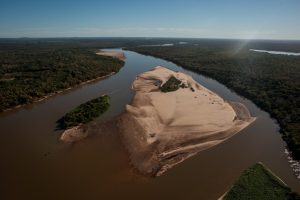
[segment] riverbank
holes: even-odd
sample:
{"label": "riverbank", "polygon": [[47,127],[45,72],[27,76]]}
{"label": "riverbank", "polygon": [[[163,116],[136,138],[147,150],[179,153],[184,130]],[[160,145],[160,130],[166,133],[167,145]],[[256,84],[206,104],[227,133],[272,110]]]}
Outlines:
{"label": "riverbank", "polygon": [[61,94],[68,91],[80,86],[81,86],[101,80],[109,77],[115,74],[115,72],[111,72],[110,74],[103,76],[98,77],[87,81],[82,82],[72,87],[69,87],[65,89],[54,92],[40,98],[38,98],[32,102],[30,103],[18,105],[14,107],[7,109],[1,112],[7,112],[20,108],[24,107],[24,106],[36,103],[41,102],[48,99],[49,98],[59,94]]}
{"label": "riverbank", "polygon": [[126,59],[125,55],[123,51],[105,51],[101,50],[96,53],[98,55],[111,57],[116,58],[123,61]]}
{"label": "riverbank", "polygon": [[22,105],[30,104],[36,102],[41,101],[45,98],[77,86],[82,83],[106,76],[113,72],[118,72],[124,64],[124,61],[110,57],[98,56],[95,51],[91,49],[85,49],[71,48],[69,49],[51,48],[42,49],[43,45],[38,47],[30,49],[17,49],[14,51],[9,51],[6,56],[2,56],[0,61],[3,63],[9,63],[4,70],[1,78],[10,78],[10,80],[1,81],[1,90],[0,95],[2,99],[0,103],[0,112],[14,108],[18,108]]}
{"label": "riverbank", "polygon": [[[228,102],[209,90],[199,84],[189,76],[180,72],[175,72],[163,67],[158,66],[152,70],[139,75],[133,83],[132,88],[136,93],[131,104],[126,106],[126,111],[120,119],[119,125],[125,145],[130,155],[132,163],[140,172],[157,176],[162,174],[168,169],[201,151],[212,147],[224,141],[249,125],[255,120],[250,114],[246,107],[240,103]],[[188,87],[180,88],[176,91],[164,93],[159,90],[158,81],[162,86],[171,76],[175,77]]]}

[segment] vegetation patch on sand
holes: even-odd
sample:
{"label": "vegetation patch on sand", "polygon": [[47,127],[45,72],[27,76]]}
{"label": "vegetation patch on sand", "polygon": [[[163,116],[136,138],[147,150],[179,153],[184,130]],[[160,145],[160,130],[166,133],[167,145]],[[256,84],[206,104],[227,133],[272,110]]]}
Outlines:
{"label": "vegetation patch on sand", "polygon": [[227,200],[250,200],[248,199],[255,200],[299,200],[300,196],[296,193],[293,193],[289,187],[280,179],[275,175],[261,163],[258,163],[244,171],[240,177],[230,190],[222,199]]}
{"label": "vegetation patch on sand", "polygon": [[106,111],[107,111],[110,105],[110,97],[107,95],[103,95],[105,96],[102,96],[82,104],[66,114],[63,118],[63,125],[65,129],[72,127],[77,126],[81,124],[84,124],[93,120],[94,118],[98,117]]}
{"label": "vegetation patch on sand", "polygon": [[184,88],[185,86],[182,82],[173,76],[171,76],[160,88],[161,91],[164,92],[170,92],[178,90],[180,87]]}

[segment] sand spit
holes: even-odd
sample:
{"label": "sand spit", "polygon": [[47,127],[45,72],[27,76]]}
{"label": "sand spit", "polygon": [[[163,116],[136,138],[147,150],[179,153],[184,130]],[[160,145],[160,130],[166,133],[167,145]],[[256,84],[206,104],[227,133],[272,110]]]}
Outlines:
{"label": "sand spit", "polygon": [[62,134],[60,138],[61,141],[66,142],[70,142],[68,143],[75,142],[79,141],[85,138],[89,135],[88,128],[88,126],[83,125],[79,125],[65,130]]}
{"label": "sand spit", "polygon": [[124,61],[126,57],[125,56],[124,52],[120,51],[103,51],[101,50],[95,54],[105,56],[107,56],[119,59],[120,60]]}
{"label": "sand spit", "polygon": [[[253,122],[255,118],[251,117],[249,112],[243,104],[232,102],[228,102],[199,84],[186,74],[179,72],[175,72],[163,67],[159,66],[152,70],[139,75],[133,83],[132,88],[136,93],[131,105],[126,105],[126,111],[120,118],[118,123],[125,146],[129,152],[132,164],[142,173],[156,176],[160,175],[168,169],[181,162],[200,151],[207,149],[222,142],[235,134]],[[189,88],[180,88],[176,91],[172,92],[164,93],[160,91],[158,83],[162,84],[166,82],[172,75],[183,82]]]}
{"label": "sand spit", "polygon": [[117,117],[115,117],[111,119],[100,123],[96,121],[93,121],[86,124],[84,124],[65,130],[62,134],[59,139],[63,142],[66,143],[74,143],[82,141],[84,139],[90,138],[98,134],[107,134],[114,135],[118,136],[119,134],[118,129],[115,124],[116,124]]}

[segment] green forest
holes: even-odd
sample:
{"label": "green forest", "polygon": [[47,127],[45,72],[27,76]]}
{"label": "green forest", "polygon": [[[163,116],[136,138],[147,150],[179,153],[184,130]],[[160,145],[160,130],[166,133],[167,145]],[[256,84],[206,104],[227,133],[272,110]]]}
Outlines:
{"label": "green forest", "polygon": [[300,196],[296,193],[292,192],[290,188],[289,188],[268,169],[261,163],[257,163],[248,169],[244,171],[240,177],[233,186],[223,199],[226,200],[258,200],[300,200]]}
{"label": "green forest", "polygon": [[66,129],[80,124],[84,124],[91,121],[102,114],[106,111],[107,111],[110,105],[110,97],[106,95],[100,97],[87,102],[80,105],[69,112],[62,118],[63,126]]}
{"label": "green forest", "polygon": [[267,112],[278,121],[284,139],[287,143],[295,158],[300,159],[300,88],[300,57],[296,56],[273,55],[266,53],[262,53],[252,52],[248,50],[249,45],[243,48],[239,47],[239,45],[228,42],[208,42],[192,45],[177,45],[166,47],[154,47],[148,46],[132,47],[128,49],[147,55],[150,55],[171,61],[183,67],[213,78],[229,87],[241,95],[250,99]]}
{"label": "green forest", "polygon": [[49,94],[68,88],[72,87],[86,81],[110,74],[113,72],[118,72],[125,62],[112,58],[95,55],[96,48],[91,48],[95,46],[69,44],[67,43],[62,44],[56,43],[55,45],[47,43],[19,43],[15,44],[0,44],[0,51],[0,112],[18,105],[31,103]]}

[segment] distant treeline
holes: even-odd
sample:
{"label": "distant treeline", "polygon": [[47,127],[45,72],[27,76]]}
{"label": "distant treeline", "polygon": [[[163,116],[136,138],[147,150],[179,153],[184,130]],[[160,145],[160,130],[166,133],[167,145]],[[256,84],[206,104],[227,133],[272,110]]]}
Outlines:
{"label": "distant treeline", "polygon": [[[296,159],[300,159],[300,57],[294,56],[273,55],[265,53],[250,52],[248,49],[249,45],[240,46],[228,43],[229,45],[225,45],[221,41],[219,44],[215,42],[209,43],[207,42],[200,45],[179,45],[168,47],[137,47],[128,49],[144,54],[159,57],[173,62],[183,67],[213,78],[231,88],[241,95],[250,99],[263,109],[270,113],[272,117],[276,118],[280,126],[283,137]],[[284,50],[291,49],[300,47],[291,43],[283,45]],[[268,45],[260,45],[271,51],[277,49],[267,48],[272,46],[272,43]],[[273,44],[279,50],[279,44]]]}
{"label": "distant treeline", "polygon": [[26,44],[13,44],[1,44],[0,49],[0,112],[4,110],[15,106],[29,103],[55,92],[68,88],[89,80],[116,72],[123,66],[124,62],[116,59],[97,55],[95,55],[95,49],[88,48],[70,47],[73,45],[63,45],[38,44],[34,43]]}
{"label": "distant treeline", "polygon": [[8,39],[0,38],[0,51],[9,49],[14,50],[18,48],[43,48],[47,49],[52,48],[108,48],[134,47],[148,45],[171,44],[180,46],[193,45],[197,45],[208,48],[212,49],[217,48],[228,48],[232,49],[251,48],[256,49],[285,51],[296,52],[300,52],[300,41],[284,40],[253,40],[223,39],[208,39],[186,38],[156,38],[130,37],[132,38],[118,37],[120,38],[114,37],[110,38],[110,37],[90,37],[86,38],[26,38]]}

